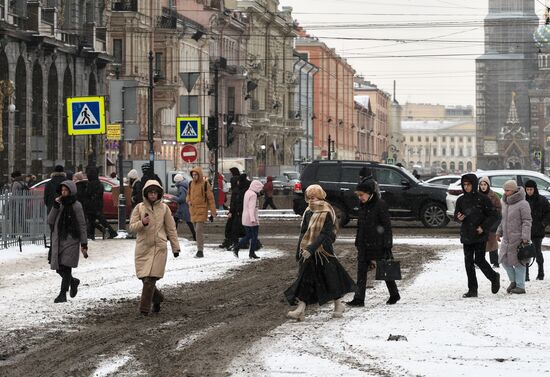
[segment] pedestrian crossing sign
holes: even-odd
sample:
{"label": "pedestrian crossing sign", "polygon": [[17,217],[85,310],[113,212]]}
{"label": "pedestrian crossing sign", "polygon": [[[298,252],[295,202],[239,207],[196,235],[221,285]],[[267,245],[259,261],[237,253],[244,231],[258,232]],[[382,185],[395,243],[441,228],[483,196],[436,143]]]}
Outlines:
{"label": "pedestrian crossing sign", "polygon": [[177,117],[176,122],[176,140],[179,142],[186,142],[193,143],[202,141],[202,126],[200,117]]}
{"label": "pedestrian crossing sign", "polygon": [[67,98],[67,109],[68,131],[68,135],[82,135],[105,134],[106,125],[105,124],[105,110],[104,97],[100,96],[91,96],[89,97],[71,97]]}

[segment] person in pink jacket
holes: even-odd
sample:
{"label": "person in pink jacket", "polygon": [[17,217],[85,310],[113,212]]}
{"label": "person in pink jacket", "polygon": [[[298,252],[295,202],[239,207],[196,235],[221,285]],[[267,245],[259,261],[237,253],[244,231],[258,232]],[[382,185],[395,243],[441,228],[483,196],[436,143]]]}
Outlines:
{"label": "person in pink jacket", "polygon": [[242,223],[246,232],[245,236],[241,239],[233,250],[235,257],[238,257],[239,249],[250,241],[249,258],[254,259],[260,258],[255,253],[258,236],[259,225],[258,210],[258,197],[264,185],[258,180],[253,180],[250,185],[249,189],[245,193],[243,202]]}

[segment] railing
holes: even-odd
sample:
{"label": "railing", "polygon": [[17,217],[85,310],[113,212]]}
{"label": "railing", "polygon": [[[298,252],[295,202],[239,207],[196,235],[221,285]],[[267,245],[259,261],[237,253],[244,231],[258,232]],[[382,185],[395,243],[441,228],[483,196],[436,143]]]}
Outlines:
{"label": "railing", "polygon": [[3,190],[0,194],[0,249],[23,244],[43,244],[49,236],[50,232],[47,223],[46,207],[43,202],[43,192],[25,191],[15,194]]}
{"label": "railing", "polygon": [[116,1],[111,4],[111,10],[114,11],[130,11],[137,12],[138,10],[138,5],[137,0],[133,0],[129,1]]}

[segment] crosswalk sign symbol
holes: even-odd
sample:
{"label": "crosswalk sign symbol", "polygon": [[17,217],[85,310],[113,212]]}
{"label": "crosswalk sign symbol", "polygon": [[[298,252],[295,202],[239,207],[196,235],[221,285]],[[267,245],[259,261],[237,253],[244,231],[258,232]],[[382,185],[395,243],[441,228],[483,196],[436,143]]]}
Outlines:
{"label": "crosswalk sign symbol", "polygon": [[68,135],[81,135],[104,134],[106,129],[105,120],[105,114],[104,97],[98,96],[94,97],[77,97],[67,98],[67,108],[68,130]]}
{"label": "crosswalk sign symbol", "polygon": [[184,142],[193,143],[202,141],[202,123],[200,117],[178,117],[176,120],[176,140],[179,142]]}

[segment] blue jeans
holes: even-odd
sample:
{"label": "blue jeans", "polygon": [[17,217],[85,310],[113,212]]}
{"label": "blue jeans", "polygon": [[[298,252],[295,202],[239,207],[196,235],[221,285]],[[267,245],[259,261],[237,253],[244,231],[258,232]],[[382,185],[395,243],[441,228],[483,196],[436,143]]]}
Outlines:
{"label": "blue jeans", "polygon": [[244,237],[240,239],[239,244],[239,248],[243,247],[248,242],[250,242],[249,256],[255,253],[257,242],[258,236],[259,226],[244,226],[246,232]]}
{"label": "blue jeans", "polygon": [[520,288],[525,289],[526,267],[520,264],[516,266],[509,266],[505,264],[502,264],[508,275],[510,282],[514,282],[516,283],[516,287]]}

